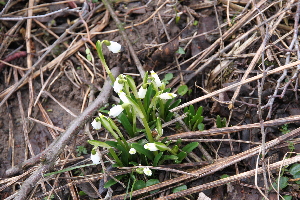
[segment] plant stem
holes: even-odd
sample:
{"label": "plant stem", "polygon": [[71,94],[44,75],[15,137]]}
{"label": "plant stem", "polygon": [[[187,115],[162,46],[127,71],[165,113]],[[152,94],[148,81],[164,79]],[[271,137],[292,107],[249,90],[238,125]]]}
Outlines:
{"label": "plant stem", "polygon": [[117,155],[113,149],[114,148],[110,148],[108,149],[111,154],[119,166],[124,166],[120,159],[119,159]]}
{"label": "plant stem", "polygon": [[106,63],[103,53],[102,49],[103,41],[99,42],[101,41],[97,41],[96,46],[97,48],[97,52],[101,62],[105,69],[108,75],[114,84],[115,81],[115,77],[112,74],[107,64]]}
{"label": "plant stem", "polygon": [[143,122],[146,132],[147,138],[151,144],[152,142],[153,144],[154,140],[152,134],[152,133],[149,126],[146,118],[144,117],[142,118],[141,118]]}

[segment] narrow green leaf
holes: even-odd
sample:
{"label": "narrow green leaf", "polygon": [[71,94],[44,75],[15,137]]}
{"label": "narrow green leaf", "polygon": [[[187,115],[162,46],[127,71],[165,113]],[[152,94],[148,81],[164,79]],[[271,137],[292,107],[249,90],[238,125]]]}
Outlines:
{"label": "narrow green leaf", "polygon": [[178,160],[178,156],[172,155],[164,155],[163,158],[163,160]]}
{"label": "narrow green leaf", "polygon": [[199,144],[198,142],[193,142],[186,145],[186,146],[182,148],[182,152],[183,151],[187,153],[189,153],[193,151]]}
{"label": "narrow green leaf", "polygon": [[187,153],[183,151],[181,152],[178,154],[177,153],[178,160],[174,162],[177,163],[181,163],[183,159],[187,156]]}
{"label": "narrow green leaf", "polygon": [[155,146],[161,151],[163,151],[170,150],[169,146],[168,148],[164,143],[159,142],[155,142]]}
{"label": "narrow green leaf", "polygon": [[117,148],[118,142],[112,141],[106,141],[105,143],[112,147]]}
{"label": "narrow green leaf", "polygon": [[133,138],[135,136],[133,131],[133,127],[125,114],[122,112],[118,117],[118,118],[125,129],[130,136],[131,137]]}
{"label": "narrow green leaf", "polygon": [[100,147],[98,146],[105,148],[110,148],[112,147],[104,142],[99,141],[95,140],[88,140],[87,142],[92,145],[96,147]]}
{"label": "narrow green leaf", "polygon": [[161,152],[157,154],[154,159],[153,164],[154,167],[158,166],[158,164],[163,154],[163,152]]}
{"label": "narrow green leaf", "polygon": [[[200,106],[197,111],[195,115],[194,116],[193,118],[192,116],[192,124],[193,124],[202,116],[203,108],[204,107]],[[203,121],[198,122],[200,123]]]}

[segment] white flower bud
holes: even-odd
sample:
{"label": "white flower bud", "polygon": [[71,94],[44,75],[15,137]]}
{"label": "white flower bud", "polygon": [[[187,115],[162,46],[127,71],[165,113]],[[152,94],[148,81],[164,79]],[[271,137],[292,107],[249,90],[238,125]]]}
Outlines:
{"label": "white flower bud", "polygon": [[112,107],[109,112],[109,116],[112,117],[116,117],[124,110],[122,106],[121,105],[117,105],[113,107]]}
{"label": "white flower bud", "polygon": [[163,83],[161,81],[158,75],[153,71],[151,71],[151,75],[154,79],[155,83],[157,86],[158,87],[162,86]]}
{"label": "white flower bud", "polygon": [[101,122],[96,121],[96,120],[95,118],[91,124],[92,126],[95,130],[99,130],[101,127]]}
{"label": "white flower bud", "polygon": [[144,145],[144,148],[151,151],[157,151],[158,149],[155,144],[156,143],[148,143]]}
{"label": "white flower bud", "polygon": [[99,164],[100,162],[100,155],[96,150],[96,154],[95,155],[91,154],[91,158],[90,158],[94,164]]}
{"label": "white flower bud", "polygon": [[143,170],[143,172],[146,174],[144,175],[151,176],[152,175],[152,171],[147,167],[146,166]]}
{"label": "white flower bud", "polygon": [[142,87],[140,87],[138,93],[138,97],[142,99],[145,98],[146,92],[147,92],[147,88],[145,89]]}
{"label": "white flower bud", "polygon": [[177,95],[173,93],[162,93],[164,94],[160,94],[159,97],[162,99],[172,99],[176,97]]}
{"label": "white flower bud", "polygon": [[136,150],[133,148],[132,147],[129,151],[129,154],[133,155],[136,154]]}
{"label": "white flower bud", "polygon": [[119,97],[123,102],[124,103],[130,103],[126,95],[123,91],[120,91],[119,93]]}
{"label": "white flower bud", "polygon": [[122,90],[124,86],[122,82],[120,85],[119,80],[120,80],[119,76],[118,76],[115,81],[114,84],[113,88],[116,93],[118,93]]}
{"label": "white flower bud", "polygon": [[110,45],[108,46],[107,46],[110,51],[114,53],[119,53],[121,49],[121,45],[119,43],[112,41],[110,41]]}

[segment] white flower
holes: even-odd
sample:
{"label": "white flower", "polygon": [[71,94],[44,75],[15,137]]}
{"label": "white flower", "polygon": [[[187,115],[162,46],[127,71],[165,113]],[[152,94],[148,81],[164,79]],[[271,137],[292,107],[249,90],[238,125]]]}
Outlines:
{"label": "white flower", "polygon": [[100,155],[96,150],[96,154],[95,155],[91,154],[91,158],[90,158],[94,164],[99,164],[100,162]]}
{"label": "white flower", "polygon": [[158,149],[155,144],[156,143],[148,143],[144,145],[144,148],[151,151],[157,151]]}
{"label": "white flower", "polygon": [[159,97],[162,99],[172,99],[176,97],[177,95],[173,93],[162,93],[164,94],[160,94]]}
{"label": "white flower", "polygon": [[147,88],[145,89],[142,87],[140,87],[138,93],[138,97],[142,99],[145,98],[146,92],[147,92]]}
{"label": "white flower", "polygon": [[152,175],[152,171],[147,167],[146,166],[143,170],[143,172],[146,174],[144,175],[151,176]]}
{"label": "white flower", "polygon": [[126,94],[122,91],[120,91],[119,94],[119,98],[125,103],[130,103],[127,97],[126,98]]}
{"label": "white flower", "polygon": [[136,150],[133,148],[132,147],[129,151],[129,154],[134,155],[132,154],[136,154]]}
{"label": "white flower", "polygon": [[162,86],[163,83],[161,81],[158,75],[153,71],[151,71],[151,75],[154,79],[155,82],[157,86],[158,87]]}
{"label": "white flower", "polygon": [[121,45],[119,43],[112,41],[110,41],[110,45],[108,46],[107,46],[110,51],[114,53],[119,53],[121,49]]}
{"label": "white flower", "polygon": [[109,112],[109,116],[112,117],[116,117],[124,110],[122,106],[121,105],[117,105],[113,107],[112,107]]}
{"label": "white flower", "polygon": [[120,85],[119,80],[120,80],[119,76],[118,76],[115,81],[114,84],[113,88],[116,93],[118,93],[122,90],[124,85],[123,84],[122,82]]}
{"label": "white flower", "polygon": [[95,118],[91,124],[92,126],[95,130],[99,130],[101,127],[101,122],[96,121],[96,120]]}

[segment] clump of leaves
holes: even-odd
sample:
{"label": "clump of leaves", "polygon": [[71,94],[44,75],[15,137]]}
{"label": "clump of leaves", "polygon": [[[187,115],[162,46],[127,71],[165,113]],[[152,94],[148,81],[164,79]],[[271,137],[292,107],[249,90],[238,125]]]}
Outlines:
{"label": "clump of leaves", "polygon": [[185,107],[183,112],[187,114],[187,117],[183,118],[185,119],[183,120],[188,127],[191,131],[200,130],[200,131],[204,130],[204,124],[202,123],[204,118],[202,115],[203,113],[203,107],[201,106],[196,110],[193,105],[188,106],[190,107]]}

